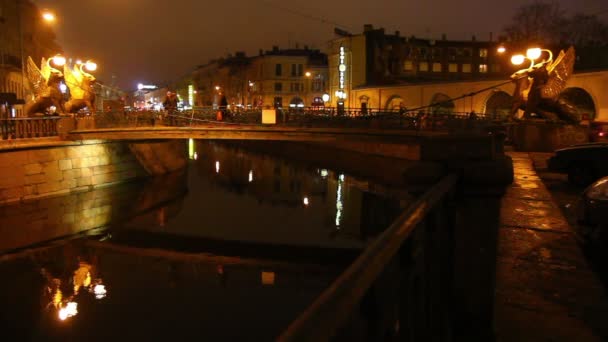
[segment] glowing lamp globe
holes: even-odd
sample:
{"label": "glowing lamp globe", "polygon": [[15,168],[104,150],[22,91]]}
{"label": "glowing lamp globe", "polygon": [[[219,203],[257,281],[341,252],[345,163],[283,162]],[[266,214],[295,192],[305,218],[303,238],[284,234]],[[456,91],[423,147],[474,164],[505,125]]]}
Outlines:
{"label": "glowing lamp globe", "polygon": [[60,55],[55,55],[57,56],[52,57],[52,62],[57,66],[61,66],[65,65],[66,61],[66,58]]}
{"label": "glowing lamp globe", "polygon": [[525,60],[525,56],[521,55],[514,55],[511,59],[511,63],[515,65],[521,65]]}
{"label": "glowing lamp globe", "polygon": [[529,58],[533,60],[534,60],[538,59],[541,55],[541,49],[539,48],[531,48],[527,50],[526,55]]}
{"label": "glowing lamp globe", "polygon": [[91,61],[87,61],[85,64],[85,68],[89,71],[93,71],[97,70],[97,65],[96,63]]}

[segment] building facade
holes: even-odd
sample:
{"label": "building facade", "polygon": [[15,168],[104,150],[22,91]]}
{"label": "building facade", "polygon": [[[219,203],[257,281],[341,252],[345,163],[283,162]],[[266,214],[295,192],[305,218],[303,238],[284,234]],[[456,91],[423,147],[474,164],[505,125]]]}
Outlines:
{"label": "building facade", "polygon": [[386,34],[384,29],[375,29],[370,25],[365,25],[363,33],[354,35],[345,33],[330,42],[329,63],[330,86],[329,93],[332,98],[330,102],[334,105],[342,98],[346,107],[363,108],[395,109],[404,105],[399,101],[385,103],[370,101],[372,98],[366,96],[359,98],[351,96],[355,89],[456,81],[472,81],[505,78],[513,71],[508,59],[496,52],[500,42],[478,41],[473,37],[468,41],[450,41],[444,36],[441,40],[425,39],[401,36],[398,31],[393,34]]}
{"label": "building facade", "polygon": [[262,51],[256,56],[247,56],[242,51],[224,58],[213,60],[206,64],[198,67],[193,73],[192,80],[196,94],[195,106],[218,106],[222,97],[226,98],[228,105],[232,108],[284,108],[288,107],[297,108],[323,105],[323,94],[327,93],[328,81],[327,56],[319,51],[307,48],[282,50],[275,46],[271,51]]}
{"label": "building facade", "polygon": [[[55,40],[56,38],[51,26],[42,20],[40,11],[30,0],[0,0],[0,93],[12,93],[20,100],[28,100],[28,95],[31,95],[24,71],[22,73],[22,64],[26,64],[28,55],[39,67],[42,58],[48,58],[60,53],[61,49]],[[15,106],[14,116],[22,116],[22,106]]]}

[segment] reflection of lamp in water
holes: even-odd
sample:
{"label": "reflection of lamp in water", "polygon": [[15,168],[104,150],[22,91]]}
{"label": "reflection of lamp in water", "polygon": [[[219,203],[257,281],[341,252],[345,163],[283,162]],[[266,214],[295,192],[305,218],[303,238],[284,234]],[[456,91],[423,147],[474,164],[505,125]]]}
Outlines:
{"label": "reflection of lamp in water", "polygon": [[68,302],[65,307],[63,307],[59,310],[58,315],[60,320],[66,320],[67,318],[75,316],[78,312],[77,307],[77,303],[75,302]]}
{"label": "reflection of lamp in water", "polygon": [[336,194],[336,217],[335,221],[336,229],[340,229],[341,222],[342,216],[343,205],[342,198],[342,185],[344,181],[344,176],[345,175],[341,174],[338,179],[338,184]]}
{"label": "reflection of lamp in water", "polygon": [[93,291],[94,294],[96,299],[101,299],[105,297],[107,293],[107,291],[104,284],[98,284],[94,286]]}

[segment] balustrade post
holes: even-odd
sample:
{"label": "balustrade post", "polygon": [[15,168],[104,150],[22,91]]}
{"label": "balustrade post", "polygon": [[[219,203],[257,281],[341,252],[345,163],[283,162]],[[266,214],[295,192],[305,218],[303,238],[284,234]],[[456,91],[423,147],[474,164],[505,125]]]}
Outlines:
{"label": "balustrade post", "polygon": [[496,262],[497,240],[500,212],[501,198],[506,188],[513,180],[512,160],[495,147],[495,137],[486,135],[454,135],[432,137],[425,140],[421,147],[421,160],[443,163],[450,173],[458,173],[459,179],[455,200],[455,219],[453,224],[454,236],[454,276],[453,297],[455,322],[454,331],[456,340],[493,340],[493,320]]}

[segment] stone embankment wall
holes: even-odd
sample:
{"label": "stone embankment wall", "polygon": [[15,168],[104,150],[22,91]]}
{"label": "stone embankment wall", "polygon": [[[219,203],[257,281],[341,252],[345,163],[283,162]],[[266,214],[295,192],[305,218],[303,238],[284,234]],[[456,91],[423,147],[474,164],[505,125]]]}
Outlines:
{"label": "stone embankment wall", "polygon": [[[154,142],[149,146],[140,142],[81,142],[66,146],[64,143],[54,146],[14,149],[0,151],[0,204],[15,202],[94,189],[145,177],[151,174],[160,174],[180,169],[186,165],[186,152],[185,141]],[[135,153],[131,150],[140,151]]]}

